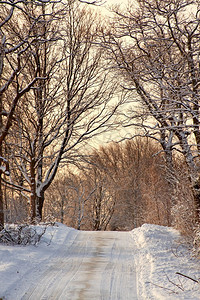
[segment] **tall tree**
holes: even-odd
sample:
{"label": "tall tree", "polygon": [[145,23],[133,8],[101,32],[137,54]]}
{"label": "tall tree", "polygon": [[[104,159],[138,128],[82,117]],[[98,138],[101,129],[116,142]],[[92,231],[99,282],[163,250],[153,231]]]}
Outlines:
{"label": "tall tree", "polygon": [[[111,101],[115,88],[109,77],[109,72],[104,69],[102,50],[96,46],[98,26],[95,20],[96,16],[87,8],[75,1],[69,1],[64,20],[54,23],[45,21],[46,26],[35,28],[36,32],[41,32],[45,43],[35,43],[33,49],[34,55],[28,62],[29,71],[26,68],[26,76],[31,78],[33,71],[48,78],[45,82],[42,78],[31,92],[24,99],[24,103],[19,112],[18,130],[13,133],[18,132],[18,144],[15,148],[16,165],[25,178],[26,191],[30,194],[31,212],[30,217],[32,221],[37,217],[41,220],[44,201],[44,193],[53,181],[61,163],[77,162],[81,148],[87,140],[107,129],[111,118],[117,108]],[[54,33],[59,33],[61,38],[58,42]],[[47,43],[50,35],[54,42]]]}
{"label": "tall tree", "polygon": [[[140,119],[140,125],[144,130],[146,136],[150,136],[160,142],[166,155],[166,159],[169,168],[173,171],[173,151],[179,151],[184,157],[188,168],[196,206],[197,219],[199,218],[200,200],[200,176],[199,169],[200,141],[199,96],[200,78],[199,68],[200,34],[199,1],[179,0],[172,0],[164,1],[150,0],[144,1],[137,1],[137,5],[131,3],[125,12],[115,8],[115,18],[111,28],[104,36],[104,45],[113,61],[113,65],[116,69],[118,73],[122,75],[124,79],[123,87],[129,92],[129,101],[132,97],[133,102],[142,104],[142,108],[131,116],[132,122],[137,124]],[[146,113],[149,117],[149,120],[146,119]],[[138,122],[133,122],[135,117]]]}
{"label": "tall tree", "polygon": [[[2,173],[9,175],[9,171],[8,168],[9,164],[3,153],[3,144],[15,119],[15,112],[24,95],[34,88],[35,84],[39,81],[48,79],[46,77],[42,77],[37,70],[32,77],[27,77],[24,70],[27,69],[27,63],[34,55],[32,48],[36,42],[41,45],[47,42],[43,39],[43,35],[40,33],[35,34],[35,28],[44,25],[44,17],[43,13],[37,15],[37,17],[31,14],[33,7],[37,10],[42,6],[48,7],[52,5],[60,4],[60,0],[47,2],[42,0],[26,2],[28,1],[4,1],[0,1],[0,158],[1,167],[0,180],[0,227],[3,227],[4,220],[2,187],[1,179]],[[26,24],[26,17],[31,21],[28,23],[26,28],[22,23]],[[46,15],[49,16],[49,11]]]}

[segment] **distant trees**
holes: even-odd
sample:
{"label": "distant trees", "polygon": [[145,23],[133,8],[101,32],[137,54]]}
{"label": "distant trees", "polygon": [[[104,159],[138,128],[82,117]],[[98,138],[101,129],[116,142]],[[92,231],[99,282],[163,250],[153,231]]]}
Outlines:
{"label": "distant trees", "polygon": [[66,224],[79,230],[81,229],[86,230],[105,230],[109,227],[109,223],[113,214],[115,206],[115,192],[106,179],[107,175],[106,173],[100,170],[98,165],[92,166],[86,164],[83,171],[78,174],[71,173],[73,172],[59,174],[47,191],[46,195],[46,199],[44,207],[44,217],[47,218],[52,217],[56,220]]}
{"label": "distant trees", "polygon": [[[61,174],[47,192],[47,200],[44,209],[46,217],[52,213],[56,220],[60,220],[69,226],[79,229],[92,230],[130,230],[141,225],[146,222],[164,225],[172,225],[171,208],[171,200],[169,187],[166,178],[163,155],[153,155],[160,150],[156,144],[149,140],[144,138],[133,141],[129,141],[119,144],[113,143],[91,153],[88,163],[84,164],[83,170],[75,174]],[[53,197],[56,201],[51,201]]]}
{"label": "distant trees", "polygon": [[44,204],[44,215],[45,219],[52,218],[59,222],[67,224],[77,229],[81,229],[84,225],[88,218],[86,210],[87,201],[91,193],[87,193],[86,189],[84,185],[83,179],[76,175],[70,172],[63,172],[58,174],[56,179],[53,182],[49,188],[46,193],[46,200]]}
{"label": "distant trees", "polygon": [[112,61],[117,74],[123,78],[122,86],[127,92],[133,103],[132,113],[129,114],[129,125],[133,124],[143,129],[143,134],[159,141],[165,154],[168,168],[173,175],[173,152],[177,151],[183,155],[187,166],[196,207],[197,220],[199,219],[200,199],[200,174],[199,170],[200,130],[200,121],[199,117],[200,109],[199,103],[200,91],[200,81],[199,58],[200,46],[199,42],[200,34],[199,1],[178,0],[168,1],[147,0],[129,4],[126,10],[114,9],[113,23],[105,30],[102,43],[107,51],[109,57]]}
{"label": "distant trees", "polygon": [[91,154],[88,165],[86,165],[86,171],[82,172],[85,179],[85,184],[89,192],[90,190],[90,195],[89,199],[86,213],[88,214],[89,218],[89,228],[92,230],[106,230],[109,226],[115,210],[116,200],[116,193],[115,188],[111,179],[107,171],[101,163],[99,153],[95,152]]}
{"label": "distant trees", "polygon": [[114,143],[106,147],[103,147],[94,154],[96,164],[101,171],[106,175],[106,182],[108,186],[111,197],[115,204],[111,220],[109,222],[109,227],[114,230],[118,229],[123,230],[131,229],[139,226],[146,222],[155,223],[165,225],[171,225],[171,215],[170,211],[171,203],[170,196],[168,195],[169,189],[166,183],[165,171],[162,164],[164,163],[162,155],[153,156],[160,151],[157,145],[150,140],[137,138],[133,141],[129,141],[119,144]]}

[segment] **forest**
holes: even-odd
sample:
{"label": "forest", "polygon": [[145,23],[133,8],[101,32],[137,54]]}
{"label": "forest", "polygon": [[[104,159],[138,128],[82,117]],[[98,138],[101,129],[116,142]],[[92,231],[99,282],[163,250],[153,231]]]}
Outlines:
{"label": "forest", "polygon": [[200,61],[200,4],[198,0],[132,0],[123,8],[118,5],[109,6],[104,14],[104,3],[100,1],[54,0],[0,0],[0,226],[2,230],[5,223],[32,224],[57,221],[80,230],[130,230],[146,223],[175,227],[187,236],[191,236],[198,245],[200,241]]}

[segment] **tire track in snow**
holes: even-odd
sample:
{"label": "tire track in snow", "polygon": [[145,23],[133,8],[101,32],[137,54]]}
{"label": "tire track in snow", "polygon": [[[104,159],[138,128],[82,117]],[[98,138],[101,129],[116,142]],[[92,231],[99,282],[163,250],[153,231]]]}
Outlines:
{"label": "tire track in snow", "polygon": [[39,279],[38,277],[38,283],[34,287],[29,289],[22,299],[25,300],[57,300],[55,299],[65,300],[133,300],[137,299],[136,286],[136,277],[134,267],[134,242],[129,232],[80,232],[72,239],[71,244],[66,247],[66,250],[60,250],[57,255],[57,258],[49,269],[45,271]]}
{"label": "tire track in snow", "polygon": [[[66,248],[64,247],[58,250],[56,257],[51,267],[50,267],[38,278],[38,282],[33,287],[29,289],[23,297],[22,300],[34,300],[59,299],[60,296],[65,285],[71,281],[74,274],[78,272],[78,267],[79,269],[78,262],[72,257],[81,257],[85,248],[84,247],[84,242],[82,241],[79,242],[79,236],[81,236],[79,231],[72,231],[72,237],[70,237],[70,240],[66,240]],[[80,242],[82,247],[77,247]]]}
{"label": "tire track in snow", "polygon": [[125,299],[133,299],[131,300],[137,299],[136,288],[136,277],[134,263],[134,246],[132,238],[129,233],[121,232],[116,232],[116,236],[111,250],[110,260],[106,267],[105,271],[106,275],[102,279],[102,287],[106,285],[107,287],[106,289],[107,293],[102,293],[101,300],[112,299]]}

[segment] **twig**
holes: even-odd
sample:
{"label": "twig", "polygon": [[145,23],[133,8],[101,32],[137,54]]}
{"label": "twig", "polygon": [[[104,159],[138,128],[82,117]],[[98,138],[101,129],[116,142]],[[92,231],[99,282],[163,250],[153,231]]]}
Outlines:
{"label": "twig", "polygon": [[184,288],[178,284],[177,284],[171,280],[170,280],[169,276],[165,273],[166,276],[168,280],[171,284],[175,285],[175,286],[183,291],[184,291]]}
{"label": "twig", "polygon": [[157,287],[167,290],[175,294],[177,294],[179,293],[169,288],[164,287],[157,284],[150,282],[146,282],[152,284]]}
{"label": "twig", "polygon": [[197,283],[199,283],[199,281],[190,277],[179,272],[176,272],[176,274],[180,275],[189,279]]}

